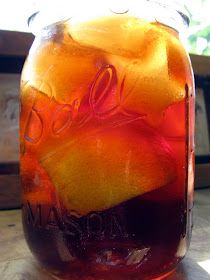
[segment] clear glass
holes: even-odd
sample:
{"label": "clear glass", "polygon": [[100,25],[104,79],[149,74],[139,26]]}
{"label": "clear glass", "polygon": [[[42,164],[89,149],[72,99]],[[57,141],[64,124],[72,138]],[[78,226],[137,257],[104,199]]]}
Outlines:
{"label": "clear glass", "polygon": [[37,35],[22,72],[21,91],[20,137],[21,145],[21,175],[23,195],[23,224],[26,239],[31,250],[40,263],[52,273],[62,279],[162,279],[172,272],[186,253],[190,239],[192,222],[191,215],[193,195],[194,165],[194,84],[192,70],[189,58],[180,40],[180,32],[185,21],[182,15],[170,7],[149,1],[130,1],[123,6],[113,6],[117,2],[112,0],[110,6],[98,5],[96,10],[91,6],[85,8],[85,15],[80,9],[70,10],[66,8],[63,19],[50,21],[44,13],[40,13],[34,22]]}

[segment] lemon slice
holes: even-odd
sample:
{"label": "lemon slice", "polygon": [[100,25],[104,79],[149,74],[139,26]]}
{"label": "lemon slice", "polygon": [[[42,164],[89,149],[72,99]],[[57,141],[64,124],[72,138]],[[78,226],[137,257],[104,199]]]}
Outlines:
{"label": "lemon slice", "polygon": [[101,211],[112,207],[134,197],[159,188],[174,180],[176,176],[176,163],[168,145],[160,136],[153,134],[144,127],[137,132],[134,132],[128,128],[124,129],[120,128],[116,128],[111,130],[76,139],[74,143],[59,150],[52,155],[41,160],[41,163],[47,172],[56,188],[66,208],[75,212],[81,215],[85,215],[93,211]]}

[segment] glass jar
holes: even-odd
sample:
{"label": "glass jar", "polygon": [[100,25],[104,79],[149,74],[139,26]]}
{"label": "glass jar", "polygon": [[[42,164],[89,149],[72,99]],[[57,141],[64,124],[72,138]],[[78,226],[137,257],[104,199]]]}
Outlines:
{"label": "glass jar", "polygon": [[189,58],[180,40],[181,31],[187,23],[187,17],[173,6],[167,5],[162,2],[132,0],[119,2],[114,0],[103,3],[99,1],[77,1],[54,2],[54,8],[44,8],[32,18],[32,27],[36,36],[23,70],[21,84],[21,105],[20,128],[21,153],[20,157],[23,197],[23,225],[26,239],[33,254],[45,268],[62,279],[161,279],[173,272],[176,266],[185,255],[188,247],[191,233],[191,217],[194,171],[194,84],[192,70]]}

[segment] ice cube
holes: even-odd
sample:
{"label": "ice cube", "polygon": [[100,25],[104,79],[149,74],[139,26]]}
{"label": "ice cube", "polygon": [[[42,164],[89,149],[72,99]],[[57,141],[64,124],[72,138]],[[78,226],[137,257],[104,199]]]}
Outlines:
{"label": "ice cube", "polygon": [[165,39],[161,37],[156,41],[152,47],[148,46],[147,54],[139,58],[127,58],[115,55],[107,55],[107,59],[111,65],[113,65],[116,69],[119,82],[118,89],[118,98],[123,109],[128,111],[132,111],[143,115],[144,114],[148,116],[148,120],[155,123],[155,118],[158,123],[158,115],[160,119],[161,115],[168,106],[185,99],[185,85],[179,83],[174,79],[171,78],[168,71],[167,54],[167,47]]}
{"label": "ice cube", "polygon": [[158,33],[154,31],[154,27],[148,22],[140,19],[136,17],[125,15],[118,15],[116,14],[112,16],[106,16],[98,18],[94,20],[90,21],[81,22],[76,19],[72,18],[69,22],[69,33],[75,41],[84,46],[89,46],[100,49],[112,54],[116,54],[130,56],[137,56],[141,55],[141,52],[145,52],[146,50],[145,46],[148,46],[149,43],[153,41],[158,37]]}
{"label": "ice cube", "polygon": [[185,86],[185,84],[191,85],[192,83],[193,77],[192,70],[189,58],[181,42],[176,34],[175,33],[174,35],[172,31],[170,31],[165,32],[165,37],[167,49],[168,70],[170,78],[177,81],[181,86]]}
{"label": "ice cube", "polygon": [[150,248],[146,248],[142,249],[132,249],[132,250],[128,256],[127,258],[127,262],[126,265],[137,265],[141,264],[141,263],[150,250]]}
{"label": "ice cube", "polygon": [[28,81],[29,85],[46,94],[50,97],[54,97],[57,102],[68,104],[72,104],[76,99],[79,103],[83,97],[89,92],[89,89],[94,78],[97,74],[103,64],[103,56],[97,51],[82,47],[72,41],[69,36],[68,43],[64,40],[62,43],[51,40],[44,41],[39,45],[35,47],[29,56],[25,65],[22,76],[23,80]]}

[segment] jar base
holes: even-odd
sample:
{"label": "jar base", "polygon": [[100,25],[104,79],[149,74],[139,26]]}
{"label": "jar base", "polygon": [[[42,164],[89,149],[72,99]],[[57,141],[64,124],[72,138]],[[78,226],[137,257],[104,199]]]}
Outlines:
{"label": "jar base", "polygon": [[[64,276],[58,275],[52,272],[46,272],[49,273],[51,275],[52,279],[59,280],[111,280],[125,280],[125,278],[121,278],[123,277],[119,275],[119,277],[115,278],[110,278],[110,276],[111,275],[107,274],[107,277],[102,277],[104,278],[89,275],[80,277],[79,275],[71,275],[69,274]],[[158,276],[154,278],[147,277],[142,279],[141,276],[137,277],[138,276],[132,276],[128,278],[126,275],[126,280],[162,280],[166,279],[176,271],[176,267],[168,272]]]}

